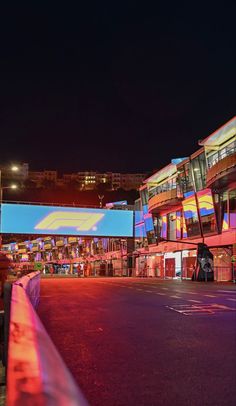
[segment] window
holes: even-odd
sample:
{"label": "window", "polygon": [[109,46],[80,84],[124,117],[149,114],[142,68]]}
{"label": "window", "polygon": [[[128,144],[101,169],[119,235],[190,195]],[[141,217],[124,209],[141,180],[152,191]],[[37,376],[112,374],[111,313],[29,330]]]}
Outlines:
{"label": "window", "polygon": [[194,195],[182,201],[185,224],[185,228],[186,227],[184,231],[186,233],[187,231],[187,237],[193,237],[200,236],[201,234],[198,216],[197,206],[196,203],[195,197]]}
{"label": "window", "polygon": [[191,190],[193,190],[193,185],[191,171],[190,167],[190,163],[189,162],[179,168],[178,173],[178,183],[180,190],[180,191],[182,194]]}
{"label": "window", "polygon": [[236,226],[236,188],[235,190],[229,191],[229,222],[230,228],[235,228]]}
{"label": "window", "polygon": [[202,191],[197,193],[198,204],[199,208],[200,218],[202,229],[204,235],[214,233],[216,230],[216,219],[213,201],[212,194],[210,189],[206,189]]}
{"label": "window", "polygon": [[196,188],[196,191],[198,191],[202,189],[204,189],[206,182],[206,164],[204,152],[191,161],[193,170],[193,174]]}
{"label": "window", "polygon": [[167,238],[167,216],[165,215],[163,215],[161,219],[161,237],[163,238]]}
{"label": "window", "polygon": [[142,202],[142,206],[147,205],[148,203],[148,194],[147,189],[144,189],[140,191],[141,200]]}
{"label": "window", "polygon": [[176,240],[176,212],[172,212],[167,215],[168,225],[167,229],[168,231],[168,239],[175,240]]}

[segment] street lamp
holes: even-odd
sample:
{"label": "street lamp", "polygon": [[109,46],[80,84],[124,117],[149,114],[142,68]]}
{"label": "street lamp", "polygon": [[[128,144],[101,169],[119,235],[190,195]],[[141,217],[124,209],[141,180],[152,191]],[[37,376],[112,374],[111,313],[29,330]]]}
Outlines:
{"label": "street lamp", "polygon": [[[3,194],[2,190],[7,188],[7,189],[11,188],[9,189],[16,189],[17,187],[17,185],[13,184],[9,186],[5,187],[2,187],[2,171],[0,168],[0,205],[2,202],[2,192]],[[13,172],[17,172],[19,171],[19,167],[16,165],[12,165],[10,168],[11,171]]]}
{"label": "street lamp", "polygon": [[3,196],[3,190],[8,189],[16,189],[19,187],[15,184],[11,184],[13,185],[1,187],[0,190],[0,203],[2,203],[3,199],[2,200]]}
{"label": "street lamp", "polygon": [[[0,248],[1,250],[2,242],[1,230],[1,226],[2,218],[1,220],[2,212],[2,207],[1,209],[3,194],[3,190],[6,189],[17,189],[18,186],[15,184],[13,184],[9,186],[2,186],[2,172],[0,168]],[[11,171],[16,172],[20,169],[15,165],[12,165],[11,170]]]}

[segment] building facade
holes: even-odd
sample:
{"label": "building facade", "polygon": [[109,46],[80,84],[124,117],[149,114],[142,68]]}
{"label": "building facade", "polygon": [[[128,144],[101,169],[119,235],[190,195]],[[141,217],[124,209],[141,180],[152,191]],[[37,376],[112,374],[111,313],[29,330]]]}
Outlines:
{"label": "building facade", "polygon": [[[200,148],[189,157],[175,160],[145,180],[140,190],[139,204],[143,214],[142,222],[136,222],[136,247],[138,254],[136,261],[136,275],[143,273],[143,263],[151,276],[157,276],[165,278],[192,278],[196,262],[196,252],[197,244],[201,242],[207,244],[214,257],[214,279],[220,281],[228,281],[236,278],[234,257],[236,253],[236,116],[211,135],[199,142]],[[149,222],[145,221],[145,216],[149,216]]]}
{"label": "building facade", "polygon": [[127,191],[134,189],[138,190],[140,185],[147,175],[144,173],[125,173],[127,174],[112,172],[104,172],[104,173],[93,171],[86,171],[68,174],[64,174],[59,178],[57,171],[43,170],[45,171],[29,171],[27,179],[33,182],[36,187],[49,187],[53,185],[59,187],[72,186],[82,191],[85,190],[94,190],[102,186],[104,190],[116,190],[121,188]]}

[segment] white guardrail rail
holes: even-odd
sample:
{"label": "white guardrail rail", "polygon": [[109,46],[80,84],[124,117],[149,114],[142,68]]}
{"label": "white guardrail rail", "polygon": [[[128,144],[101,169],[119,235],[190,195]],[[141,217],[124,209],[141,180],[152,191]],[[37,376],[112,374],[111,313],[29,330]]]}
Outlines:
{"label": "white guardrail rail", "polygon": [[41,322],[34,308],[38,305],[40,293],[40,272],[32,272],[12,284],[10,303],[9,328],[8,340],[7,363],[7,375],[6,394],[7,406],[89,406],[87,402],[74,380]]}

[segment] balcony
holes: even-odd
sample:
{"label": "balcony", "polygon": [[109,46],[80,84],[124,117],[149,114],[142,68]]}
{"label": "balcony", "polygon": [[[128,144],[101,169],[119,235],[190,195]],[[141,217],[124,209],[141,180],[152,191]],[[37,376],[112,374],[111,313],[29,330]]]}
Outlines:
{"label": "balcony", "polygon": [[223,188],[227,186],[236,179],[236,151],[232,154],[227,156],[215,163],[212,167],[208,169],[206,183],[207,187],[212,187]]}
{"label": "balcony", "polygon": [[150,198],[148,202],[148,206],[149,212],[153,213],[157,213],[164,210],[173,209],[176,207],[178,207],[182,199],[178,197],[177,193],[177,189],[176,188],[174,189],[168,190],[161,193],[157,194]]}

